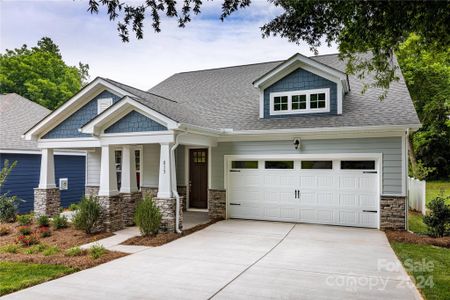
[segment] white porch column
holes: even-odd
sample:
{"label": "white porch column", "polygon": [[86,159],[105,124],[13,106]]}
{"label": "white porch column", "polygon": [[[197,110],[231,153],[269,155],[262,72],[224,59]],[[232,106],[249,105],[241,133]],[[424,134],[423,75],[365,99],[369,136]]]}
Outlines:
{"label": "white porch column", "polygon": [[130,193],[138,191],[136,179],[136,171],[135,152],[133,148],[128,145],[124,145],[122,149],[122,163],[121,182],[121,186],[120,193]]}
{"label": "white porch column", "polygon": [[54,157],[53,153],[53,149],[42,149],[41,160],[40,175],[40,179],[38,188],[41,189],[45,189],[56,188],[55,180]]}
{"label": "white porch column", "polygon": [[158,192],[157,197],[160,198],[172,198],[171,183],[171,177],[170,154],[170,143],[160,143],[160,157],[159,180]]}
{"label": "white porch column", "polygon": [[101,146],[101,156],[100,179],[100,183],[99,196],[113,196],[118,194],[117,185],[116,171],[115,164],[115,156],[114,149],[109,146]]}

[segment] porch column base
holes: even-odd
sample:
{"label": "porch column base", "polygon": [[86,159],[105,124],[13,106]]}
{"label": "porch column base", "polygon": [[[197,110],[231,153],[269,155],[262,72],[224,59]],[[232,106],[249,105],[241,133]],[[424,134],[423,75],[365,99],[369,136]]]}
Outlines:
{"label": "porch column base", "polygon": [[60,195],[60,190],[57,188],[49,188],[45,189],[41,188],[34,188],[34,211],[36,216],[40,216],[45,215],[51,217],[60,214],[60,206],[61,202]]}
{"label": "porch column base", "polygon": [[[160,232],[175,232],[176,220],[176,198],[153,198],[154,203],[158,207],[160,211],[162,216],[160,228]],[[181,202],[182,204],[182,197],[180,197],[180,217],[179,221],[180,229],[182,228],[183,214]]]}
{"label": "porch column base", "polygon": [[124,228],[125,224],[123,216],[124,206],[120,195],[115,195],[113,196],[98,196],[98,200],[102,208],[101,218],[100,223],[100,228],[98,228],[98,231],[103,230],[110,232],[119,230]]}
{"label": "porch column base", "polygon": [[209,219],[212,220],[222,220],[226,218],[226,191],[224,190],[210,189],[208,191],[208,211]]}
{"label": "porch column base", "polygon": [[380,203],[380,230],[406,230],[406,197],[400,196],[381,196]]}
{"label": "porch column base", "polygon": [[156,198],[158,192],[158,188],[156,187],[146,187],[142,186],[141,189],[142,197],[145,198],[147,196],[152,198]]}
{"label": "porch column base", "polygon": [[142,196],[141,192],[133,192],[131,193],[122,193],[120,194],[122,202],[123,208],[122,214],[123,218],[123,221],[125,226],[131,226],[135,224],[134,221],[134,216],[137,204],[142,198]]}
{"label": "porch column base", "polygon": [[99,186],[85,186],[85,195],[86,197],[90,197],[90,196],[94,197],[98,196],[99,190]]}

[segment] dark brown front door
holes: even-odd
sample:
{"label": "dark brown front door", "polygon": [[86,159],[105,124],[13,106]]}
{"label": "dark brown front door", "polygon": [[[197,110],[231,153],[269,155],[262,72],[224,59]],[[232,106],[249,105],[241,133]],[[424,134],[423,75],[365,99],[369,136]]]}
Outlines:
{"label": "dark brown front door", "polygon": [[207,196],[208,174],[208,149],[190,149],[190,157],[189,180],[189,208],[206,209],[207,207]]}

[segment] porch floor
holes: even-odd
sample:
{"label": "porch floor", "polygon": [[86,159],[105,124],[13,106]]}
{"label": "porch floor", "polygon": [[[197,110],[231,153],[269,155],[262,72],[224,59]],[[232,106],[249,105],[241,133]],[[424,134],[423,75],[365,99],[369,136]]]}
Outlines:
{"label": "porch floor", "polygon": [[198,225],[208,223],[209,219],[208,214],[208,212],[189,211],[185,211],[184,213],[183,211],[183,230],[186,230],[194,227]]}

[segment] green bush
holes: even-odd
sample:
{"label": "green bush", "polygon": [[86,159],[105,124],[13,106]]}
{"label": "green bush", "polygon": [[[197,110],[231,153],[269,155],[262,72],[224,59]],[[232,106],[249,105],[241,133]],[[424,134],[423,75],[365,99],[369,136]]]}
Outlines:
{"label": "green bush", "polygon": [[18,252],[20,248],[18,245],[14,244],[7,244],[7,245],[0,247],[0,253],[11,253],[13,254],[18,253]]}
{"label": "green bush", "polygon": [[13,223],[16,219],[17,209],[19,200],[14,196],[9,196],[6,194],[2,194],[4,195],[0,195],[0,222],[8,222]]}
{"label": "green bush", "polygon": [[67,249],[65,252],[65,256],[71,256],[69,257],[78,256],[82,256],[85,252],[85,251],[78,247],[74,247]]}
{"label": "green bush", "polygon": [[48,227],[50,223],[50,220],[48,216],[44,215],[38,217],[37,222],[40,227]]}
{"label": "green bush", "polygon": [[60,249],[56,246],[49,246],[44,250],[43,249],[42,253],[44,256],[48,256],[56,254],[60,252]]}
{"label": "green bush", "polygon": [[68,227],[68,222],[67,217],[59,215],[57,215],[53,217],[52,222],[53,228],[56,230],[66,228]]}
{"label": "green bush", "polygon": [[155,204],[151,197],[146,196],[142,201],[138,203],[135,214],[134,220],[136,224],[139,228],[142,235],[146,236],[153,235],[157,233],[160,226],[161,220],[161,214],[158,207]]}
{"label": "green bush", "polygon": [[[0,222],[15,222],[16,218],[18,203],[20,200],[14,196],[10,196],[6,193],[0,195]],[[7,178],[16,165],[18,161],[15,161],[10,165],[8,160],[5,160],[1,169],[0,170],[0,191],[2,190]]]}
{"label": "green bush", "polygon": [[79,209],[79,204],[75,203],[73,203],[69,205],[68,210],[71,211],[75,211]]}
{"label": "green bush", "polygon": [[90,256],[94,259],[97,259],[104,255],[106,253],[106,249],[101,245],[94,245],[89,248],[89,252]]}
{"label": "green bush", "polygon": [[32,232],[32,228],[29,226],[21,226],[17,228],[19,229],[18,230],[20,234],[25,235],[30,235]]}
{"label": "green bush", "polygon": [[22,215],[18,215],[17,217],[17,221],[20,226],[24,226],[31,225],[33,222],[33,215],[31,214],[26,214]]}
{"label": "green bush", "polygon": [[23,253],[29,255],[43,252],[46,248],[47,250],[48,245],[44,244],[39,244],[31,246],[23,251]]}
{"label": "green bush", "polygon": [[450,197],[444,198],[439,196],[427,203],[427,207],[429,210],[423,218],[424,223],[427,225],[430,235],[434,237],[443,237],[446,231],[447,226],[449,226],[450,222],[450,205],[446,205],[446,200],[450,198]]}
{"label": "green bush", "polygon": [[76,229],[84,230],[88,234],[92,233],[96,226],[97,226],[100,219],[101,211],[101,207],[96,197],[91,196],[88,198],[83,198],[79,205],[79,209],[75,215],[73,221]]}

